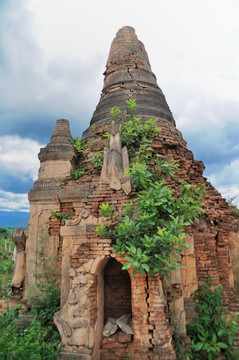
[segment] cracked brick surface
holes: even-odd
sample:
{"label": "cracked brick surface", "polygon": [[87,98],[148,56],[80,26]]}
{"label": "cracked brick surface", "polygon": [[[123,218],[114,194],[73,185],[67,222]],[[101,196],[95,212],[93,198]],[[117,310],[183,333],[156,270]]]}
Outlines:
{"label": "cracked brick surface", "polygon": [[[106,184],[100,184],[100,169],[97,169],[82,156],[77,157],[74,150],[68,141],[68,135],[64,137],[63,125],[68,129],[66,120],[59,122],[51,143],[40,154],[41,166],[40,177],[29,194],[31,205],[29,233],[27,241],[27,268],[26,281],[32,281],[36,259],[33,255],[39,230],[39,224],[48,231],[44,241],[45,249],[52,257],[61,281],[63,309],[68,309],[62,322],[69,324],[65,329],[66,351],[74,350],[76,354],[85,354],[93,360],[117,360],[127,355],[136,360],[175,360],[175,354],[172,341],[175,324],[170,318],[170,311],[176,301],[182,313],[186,312],[186,319],[189,319],[195,309],[190,296],[200,282],[204,281],[210,273],[214,284],[222,284],[224,292],[224,303],[232,311],[239,311],[239,268],[237,264],[239,257],[239,218],[231,214],[227,203],[203,175],[204,167],[203,163],[194,159],[193,153],[188,149],[181,133],[177,130],[172,114],[151,70],[148,56],[143,45],[136,36],[133,28],[123,27],[117,34],[112,44],[106,67],[104,85],[100,100],[91,121],[95,126],[83,133],[91,152],[104,151],[106,126],[111,120],[109,113],[111,107],[118,106],[122,111],[122,120],[127,119],[126,100],[130,98],[136,99],[138,105],[138,115],[144,120],[151,117],[158,118],[159,133],[151,145],[153,156],[157,158],[165,158],[179,164],[179,169],[175,171],[175,180],[171,180],[168,184],[178,195],[180,182],[184,181],[193,184],[204,184],[206,191],[203,202],[204,213],[198,222],[185,229],[188,248],[183,251],[179,260],[185,268],[171,274],[171,284],[161,277],[137,274],[133,276],[130,268],[126,278],[116,271],[116,267],[125,264],[125,258],[113,252],[113,244],[111,239],[103,239],[96,235],[94,229],[102,220],[98,211],[102,203],[114,204],[115,210],[120,214],[123,205],[137,196],[134,186],[128,196],[121,190],[113,190]],[[108,338],[102,338],[104,317],[122,314],[117,310],[121,306],[132,313],[134,336],[127,336],[120,331]],[[77,220],[82,211],[88,211],[88,217],[76,226],[63,225],[50,213],[50,209],[66,215],[72,214],[72,220]],[[88,168],[82,177],[77,180],[70,179],[70,170],[81,166]],[[119,265],[105,273],[110,259],[115,259]],[[151,171],[157,170],[156,162],[151,162]],[[111,299],[111,292],[117,297],[117,301]],[[62,168],[65,176],[60,177]],[[104,280],[106,285],[103,291]]]}

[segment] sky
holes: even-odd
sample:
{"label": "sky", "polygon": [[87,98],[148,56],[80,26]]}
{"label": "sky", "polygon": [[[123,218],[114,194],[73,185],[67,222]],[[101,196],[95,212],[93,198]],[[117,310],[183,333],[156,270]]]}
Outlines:
{"label": "sky", "polygon": [[40,149],[49,142],[57,119],[64,118],[69,120],[73,137],[80,136],[87,127],[99,100],[103,84],[103,74],[112,41],[118,29],[126,25],[134,27],[138,37],[144,44],[150,60],[152,70],[156,76],[159,87],[163,90],[178,127],[197,160],[202,160],[206,167],[204,174],[217,190],[227,199],[239,195],[239,12],[239,0],[151,0],[147,2],[140,0],[123,0],[116,2],[108,0],[89,0],[85,2],[78,0],[0,0],[0,210],[9,211],[29,211],[27,195],[38,175],[39,163],[37,155]]}

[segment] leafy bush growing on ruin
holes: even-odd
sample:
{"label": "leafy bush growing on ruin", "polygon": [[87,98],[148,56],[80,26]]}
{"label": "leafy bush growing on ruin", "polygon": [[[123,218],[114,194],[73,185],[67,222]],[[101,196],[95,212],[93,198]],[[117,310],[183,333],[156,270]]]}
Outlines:
{"label": "leafy bush growing on ruin", "polygon": [[[136,185],[138,190],[137,197],[129,204],[125,205],[120,215],[115,214],[113,220],[114,226],[107,226],[102,223],[96,230],[103,236],[112,238],[114,241],[114,251],[126,256],[127,261],[122,269],[134,268],[133,275],[140,271],[142,275],[146,272],[150,272],[152,276],[158,273],[162,275],[168,276],[169,272],[179,267],[178,260],[178,255],[187,245],[184,241],[185,234],[183,229],[199,218],[202,211],[199,200],[203,192],[201,187],[191,185],[184,183],[180,184],[181,191],[178,197],[174,197],[174,191],[168,187],[162,179],[157,179],[156,175],[151,172],[146,164],[133,163],[130,169],[131,181]],[[112,220],[112,215],[108,208],[112,205],[101,204],[100,214],[108,220]],[[166,161],[161,162],[163,169],[168,168],[171,172],[173,165]]]}
{"label": "leafy bush growing on ruin", "polygon": [[137,117],[137,105],[135,100],[129,99],[126,103],[130,117],[127,122],[123,122],[121,131],[122,133],[121,137],[122,139],[122,146],[126,146],[130,157],[134,153],[136,149],[143,148],[142,150],[149,146],[149,145],[158,134],[159,130],[157,123],[157,119],[148,119],[143,123],[139,117]]}
{"label": "leafy bush growing on ruin", "polygon": [[65,221],[71,219],[72,219],[72,215],[71,214],[67,215],[56,212],[51,209],[50,210],[51,214],[58,220],[60,220],[61,224],[64,225],[65,225]]}
{"label": "leafy bush growing on ruin", "polygon": [[[110,112],[113,122],[117,124],[122,124],[121,131],[121,137],[122,147],[126,146],[130,156],[133,154],[138,155],[152,150],[149,145],[157,135],[159,129],[157,123],[157,119],[149,119],[144,122],[143,123],[136,113],[137,107],[136,100],[130,99],[126,101],[129,117],[126,122],[122,122],[121,115],[121,110],[116,106],[111,109]],[[94,165],[95,169],[99,170],[102,168],[104,155],[102,151],[90,152],[89,148],[93,148],[94,141],[90,138],[89,140],[77,137],[75,137],[72,141],[77,152],[83,156],[85,160],[83,167],[82,165],[74,171],[71,171],[70,177],[73,181],[79,179],[87,172],[88,168],[87,164],[88,162]],[[102,135],[107,138],[105,146],[109,147],[110,134],[107,132]],[[95,130],[96,125],[92,124],[91,130]],[[137,148],[137,153],[134,152]]]}
{"label": "leafy bush growing on ruin", "polygon": [[222,301],[223,290],[221,285],[213,286],[210,276],[193,294],[193,298],[196,303],[196,309],[199,316],[194,318],[192,324],[187,326],[187,330],[188,334],[191,339],[191,348],[190,359],[197,360],[212,360],[223,353],[227,360],[238,359],[239,353],[236,357],[233,353],[233,340],[239,329],[238,321],[238,317],[228,313],[223,306],[223,299]]}
{"label": "leafy bush growing on ruin", "polygon": [[73,144],[75,148],[78,152],[83,152],[83,153],[88,151],[87,143],[86,140],[78,137],[74,137],[76,138],[73,138]]}
{"label": "leafy bush growing on ruin", "polygon": [[179,166],[164,159],[153,158],[152,151],[150,144],[158,134],[158,127],[155,120],[151,120],[142,124],[140,118],[136,117],[136,102],[132,100],[127,102],[131,118],[122,127],[122,139],[127,147],[132,159],[129,171],[132,183],[137,187],[137,196],[131,203],[125,204],[120,215],[113,211],[111,204],[101,204],[100,214],[110,221],[111,225],[102,224],[95,229],[101,236],[112,238],[114,242],[114,251],[126,257],[126,262],[122,269],[133,268],[134,276],[139,270],[142,275],[148,271],[152,276],[158,273],[167,277],[170,271],[179,267],[178,256],[183,248],[188,248],[184,240],[185,235],[184,231],[185,227],[192,224],[194,220],[198,220],[203,210],[201,206],[203,194],[203,189],[201,185],[196,186],[183,182],[178,185],[180,190],[176,196],[174,190],[167,185],[174,177],[174,171]]}
{"label": "leafy bush growing on ruin", "polygon": [[103,159],[104,157],[103,152],[101,152],[97,151],[99,152],[94,152],[92,155],[92,152],[89,156],[89,157],[88,161],[92,163],[96,169],[100,170],[102,168],[103,164]]}
{"label": "leafy bush growing on ruin", "polygon": [[77,180],[79,179],[84,175],[85,171],[84,167],[80,166],[82,167],[77,168],[75,171],[71,171],[71,172],[70,176],[71,180]]}
{"label": "leafy bush growing on ruin", "polygon": [[[130,99],[126,101],[127,108],[129,115],[127,121],[122,122],[121,133],[121,137],[122,147],[126,146],[128,151],[129,156],[135,153],[136,149],[144,151],[149,145],[157,135],[159,130],[157,123],[157,119],[149,119],[144,122],[142,122],[140,117],[137,117],[137,105],[135,99]],[[120,118],[121,110],[117,107],[113,107],[110,112],[113,122],[117,123],[121,123]],[[109,147],[109,140],[111,134],[107,133],[103,136],[107,137],[107,141],[106,146]]]}
{"label": "leafy bush growing on ruin", "polygon": [[121,123],[120,122],[120,120],[121,110],[117,107],[115,106],[111,108],[110,112],[111,118],[112,116],[112,121],[116,123],[117,124]]}

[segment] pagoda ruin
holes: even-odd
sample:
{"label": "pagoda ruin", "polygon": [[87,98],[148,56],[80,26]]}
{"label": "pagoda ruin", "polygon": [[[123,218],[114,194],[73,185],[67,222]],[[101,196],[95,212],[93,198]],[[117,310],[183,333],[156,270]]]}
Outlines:
{"label": "pagoda ruin", "polygon": [[[38,179],[29,193],[30,209],[29,226],[23,246],[19,246],[20,262],[24,272],[15,282],[15,287],[24,286],[23,298],[27,298],[31,286],[35,284],[40,258],[40,249],[47,255],[46,266],[56,272],[61,291],[61,310],[55,314],[54,320],[65,346],[57,359],[114,360],[127,356],[131,359],[146,360],[172,360],[176,358],[172,336],[175,331],[187,342],[186,324],[194,312],[194,304],[191,295],[210,274],[214,284],[223,284],[224,304],[232,311],[239,311],[239,275],[237,265],[239,254],[239,221],[230,212],[228,204],[206,179],[203,175],[204,165],[193,156],[176,125],[171,111],[151,69],[148,57],[143,44],[139,41],[132,27],[126,26],[118,31],[112,43],[104,75],[104,84],[100,99],[88,128],[82,135],[91,154],[105,153],[104,164],[96,166],[88,160],[87,171],[82,170],[86,161],[75,149],[68,120],[62,119],[58,120],[49,144],[39,152],[40,166]],[[121,122],[127,121],[128,113],[126,102],[133,98],[138,105],[136,114],[144,121],[156,117],[159,133],[150,145],[155,156],[169,159],[181,167],[175,172],[176,180],[174,187],[181,181],[191,184],[204,184],[205,192],[203,203],[204,212],[198,221],[185,229],[188,248],[182,251],[178,261],[185,267],[170,273],[171,281],[166,281],[162,276],[137,273],[133,276],[133,269],[121,270],[126,261],[124,256],[114,252],[112,239],[96,235],[95,227],[106,221],[100,212],[101,204],[112,204],[119,214],[122,210],[122,206],[136,197],[136,191],[125,171],[129,166],[131,159],[124,147],[120,145],[120,125],[112,124],[110,109],[116,106],[121,109]],[[108,318],[117,318],[118,331],[106,337],[104,327]],[[125,325],[129,313],[132,318],[132,327],[127,333],[120,331]],[[110,133],[112,144],[105,150],[106,132]],[[176,311],[176,320],[173,324],[170,315],[173,306]],[[78,178],[73,176],[80,168],[81,172]],[[25,250],[25,261],[21,254]],[[62,215],[63,221],[56,214]]]}

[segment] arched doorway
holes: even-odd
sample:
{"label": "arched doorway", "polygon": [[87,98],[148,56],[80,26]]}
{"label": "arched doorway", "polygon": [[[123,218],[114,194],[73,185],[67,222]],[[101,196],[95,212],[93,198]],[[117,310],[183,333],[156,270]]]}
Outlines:
{"label": "arched doorway", "polygon": [[[117,324],[115,332],[104,336],[104,326],[109,318],[119,319],[119,318],[128,314],[132,316],[131,293],[131,280],[127,270],[122,270],[122,263],[121,263],[112,257],[103,259],[100,265],[97,272],[98,283],[97,288],[97,304],[98,312],[95,335],[94,359],[111,359],[120,358],[126,354],[131,355],[133,352],[133,334],[127,334],[121,330],[121,328]],[[122,327],[125,331],[126,328],[124,323]],[[121,325],[125,321],[121,319]],[[126,316],[127,320],[130,318]],[[126,323],[129,324],[130,320]]]}
{"label": "arched doorway", "polygon": [[133,331],[130,323],[132,319],[131,292],[131,280],[127,270],[122,270],[122,264],[112,257],[104,267],[103,275],[104,283],[104,324],[106,324],[104,328],[102,341],[101,344],[101,354],[100,359],[117,359],[127,355],[127,356],[132,354],[133,344]]}
{"label": "arched doorway", "polygon": [[109,317],[118,318],[126,314],[131,314],[131,284],[130,277],[127,271],[122,269],[122,264],[113,258],[111,258],[107,263],[104,269],[104,322],[106,322]]}

